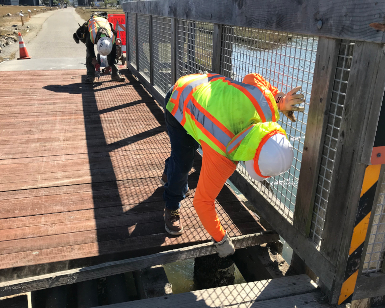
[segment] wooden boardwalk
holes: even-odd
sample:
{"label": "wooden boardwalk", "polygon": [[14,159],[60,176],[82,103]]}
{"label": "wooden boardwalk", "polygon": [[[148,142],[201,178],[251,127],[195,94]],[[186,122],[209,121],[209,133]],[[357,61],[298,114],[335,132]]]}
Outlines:
{"label": "wooden boardwalk", "polygon": [[[94,87],[82,83],[82,71],[57,71],[0,72],[0,282],[127,258],[137,257],[158,252],[201,243],[210,239],[197,217],[190,197],[183,201],[182,218],[186,233],[178,237],[169,236],[164,230],[162,193],[163,189],[159,181],[170,147],[164,124],[163,112],[152,98],[134,78],[126,72],[128,80],[124,83],[111,82],[106,76]],[[229,188],[225,186],[217,200],[217,210],[221,220],[232,237],[264,231],[255,217],[240,203]],[[198,154],[188,185],[194,191],[198,179],[201,160]]]}

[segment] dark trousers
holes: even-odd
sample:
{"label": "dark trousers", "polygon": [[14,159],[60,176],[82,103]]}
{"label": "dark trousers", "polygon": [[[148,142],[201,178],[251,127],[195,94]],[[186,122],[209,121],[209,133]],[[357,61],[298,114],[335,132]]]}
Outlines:
{"label": "dark trousers", "polygon": [[172,92],[172,87],[167,94],[165,100],[164,105],[166,125],[171,144],[171,153],[170,157],[166,159],[164,172],[167,176],[168,181],[164,187],[165,188],[163,196],[166,203],[166,208],[172,210],[180,209],[180,201],[184,199],[188,189],[188,174],[193,165],[195,153],[199,146],[199,144],[193,137],[189,135],[183,127],[165,107],[171,96]]}

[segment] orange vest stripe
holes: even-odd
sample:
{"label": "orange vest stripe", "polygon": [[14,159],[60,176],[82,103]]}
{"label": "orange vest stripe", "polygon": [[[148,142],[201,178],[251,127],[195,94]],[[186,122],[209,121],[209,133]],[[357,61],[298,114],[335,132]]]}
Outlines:
{"label": "orange vest stripe", "polygon": [[261,151],[263,146],[267,141],[268,139],[274,135],[279,134],[285,135],[279,130],[273,130],[264,136],[259,144],[257,149],[256,154],[254,157],[254,169],[257,174],[258,175],[263,178],[268,178],[268,176],[263,176],[259,168],[258,162],[260,154]]}

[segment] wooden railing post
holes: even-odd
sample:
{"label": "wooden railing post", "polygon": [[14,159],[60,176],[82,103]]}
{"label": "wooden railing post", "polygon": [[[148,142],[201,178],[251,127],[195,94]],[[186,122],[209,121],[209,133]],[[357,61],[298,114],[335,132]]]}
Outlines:
{"label": "wooden railing post", "polygon": [[322,154],[322,148],[324,141],[325,132],[327,125],[327,118],[325,115],[329,107],[335,74],[339,48],[340,46],[340,40],[325,38],[320,38],[318,44],[310,101],[302,159],[301,164],[301,170],[299,178],[293,224],[295,228],[305,236],[309,235],[312,217],[315,196]]}
{"label": "wooden railing post", "polygon": [[128,62],[130,62],[131,58],[130,50],[129,45],[130,44],[129,39],[129,30],[130,32],[129,25],[129,13],[125,13],[126,27],[126,66],[128,69]]}
{"label": "wooden railing post", "polygon": [[[367,145],[366,137],[376,130],[380,108],[384,91],[385,79],[385,56],[382,45],[374,43],[355,42],[353,57],[347,88],[339,135],[337,143],[335,162],[322,238],[321,253],[333,263],[336,267],[334,286],[330,295],[331,302],[336,303],[342,300],[348,300],[353,292],[357,278],[363,244],[356,247],[351,246],[355,228],[361,222],[360,217],[368,209],[367,205],[360,202],[360,194],[364,191],[363,182],[367,165],[362,163],[362,153],[366,151],[362,147]],[[364,234],[364,240],[367,229],[367,224],[363,223],[365,228],[361,230]],[[348,259],[355,258],[354,266]]]}
{"label": "wooden railing post", "polygon": [[135,49],[136,47],[136,68],[139,73],[140,68],[139,67],[139,47],[138,30],[138,15],[136,12],[135,17],[135,30],[136,44]]}
{"label": "wooden railing post", "polygon": [[171,85],[175,84],[176,80],[177,56],[177,26],[178,22],[176,18],[171,18]]}
{"label": "wooden railing post", "polygon": [[154,85],[154,53],[153,48],[154,50],[153,37],[153,17],[151,14],[149,17],[149,46],[150,64],[150,69],[149,67],[150,73],[149,71],[150,83],[152,85]]}
{"label": "wooden railing post", "polygon": [[213,46],[212,67],[212,72],[220,74],[221,72],[221,57],[222,37],[222,33],[223,25],[221,24],[214,24],[213,41]]}

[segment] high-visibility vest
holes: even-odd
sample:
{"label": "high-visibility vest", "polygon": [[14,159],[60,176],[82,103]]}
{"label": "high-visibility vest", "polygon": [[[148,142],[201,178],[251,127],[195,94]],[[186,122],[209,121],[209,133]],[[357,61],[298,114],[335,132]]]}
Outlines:
{"label": "high-visibility vest", "polygon": [[88,22],[88,30],[90,34],[90,38],[92,43],[95,44],[96,38],[99,28],[105,28],[107,31],[109,38],[111,38],[112,43],[116,42],[115,41],[115,37],[114,34],[111,29],[111,27],[109,23],[105,18],[101,17],[97,17],[93,16]]}
{"label": "high-visibility vest", "polygon": [[195,74],[185,76],[179,79],[174,86],[172,94],[166,108],[198,143],[202,140],[219,153],[224,156],[234,161],[245,161],[253,159],[259,148],[269,137],[277,133],[286,134],[277,122],[279,118],[279,112],[274,98],[270,90],[263,86],[255,86],[241,83],[217,74]]}

